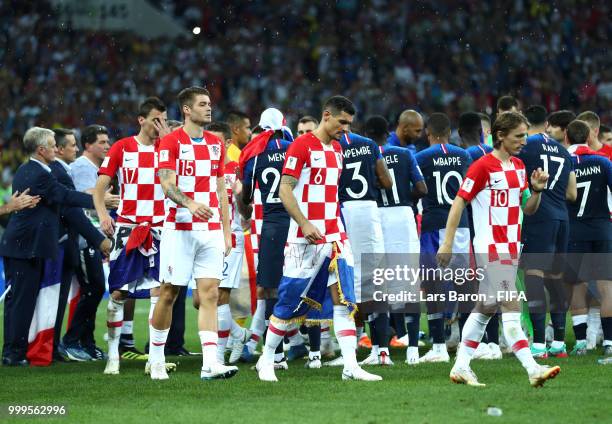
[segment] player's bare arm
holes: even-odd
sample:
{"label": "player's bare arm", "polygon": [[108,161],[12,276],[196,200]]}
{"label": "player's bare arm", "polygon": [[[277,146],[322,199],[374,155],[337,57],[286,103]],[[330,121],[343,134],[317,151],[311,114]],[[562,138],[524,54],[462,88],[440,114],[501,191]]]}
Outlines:
{"label": "player's bare arm", "polygon": [[225,184],[224,178],[217,178],[217,195],[220,200],[220,205],[222,224],[225,243],[225,256],[229,255],[232,246],[231,239],[231,232],[229,212],[228,201]]}
{"label": "player's bare arm", "polygon": [[540,168],[536,168],[532,173],[530,178],[531,182],[532,192],[532,196],[528,199],[523,208],[523,212],[527,215],[531,215],[535,213],[540,205],[541,197],[541,193],[545,188],[549,177],[548,173],[544,171]]}
{"label": "player's bare arm", "polygon": [[113,237],[115,228],[114,222],[107,210],[107,205],[105,200],[111,179],[108,175],[100,175],[97,180],[96,185],[93,191],[93,198],[94,206],[100,222],[100,228],[105,235],[109,237]]}
{"label": "player's bare arm", "polygon": [[375,171],[379,187],[383,189],[391,189],[393,185],[393,181],[392,180],[387,166],[385,160],[381,159],[377,159],[376,164]]}
{"label": "player's bare arm", "polygon": [[176,185],[176,172],[168,169],[160,169],[159,174],[160,182],[165,195],[178,205],[188,208],[193,215],[201,219],[207,220],[213,217],[213,211],[206,205],[196,202],[185,195]]}
{"label": "player's bare arm", "polygon": [[297,178],[287,175],[282,175],[279,190],[279,196],[284,206],[288,213],[296,222],[300,227],[305,237],[311,244],[323,238],[322,235],[316,227],[308,221],[299,208],[297,201],[293,193],[293,190],[297,184]]}
{"label": "player's bare arm", "polygon": [[572,203],[576,201],[577,197],[577,188],[576,175],[574,171],[569,172],[569,178],[567,187],[566,192],[566,200]]}
{"label": "player's bare arm", "polygon": [[237,200],[237,204],[238,210],[242,217],[246,220],[250,219],[252,215],[252,191],[250,186],[244,186],[240,193],[236,196]]}
{"label": "player's bare arm", "polygon": [[450,209],[446,225],[444,241],[440,245],[437,255],[438,264],[443,267],[449,265],[452,255],[452,248],[455,235],[457,229],[463,212],[467,204],[465,200],[459,196],[456,196]]}

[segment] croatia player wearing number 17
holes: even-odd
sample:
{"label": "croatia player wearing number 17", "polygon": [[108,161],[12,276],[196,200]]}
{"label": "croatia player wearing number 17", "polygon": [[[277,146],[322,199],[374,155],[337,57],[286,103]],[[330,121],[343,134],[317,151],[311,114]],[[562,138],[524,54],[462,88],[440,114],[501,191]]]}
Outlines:
{"label": "croatia player wearing number 17", "polygon": [[181,91],[178,96],[179,105],[184,116],[184,126],[168,134],[161,140],[159,150],[159,178],[167,200],[167,214],[164,224],[160,246],[164,252],[160,260],[160,295],[151,322],[151,336],[149,352],[152,379],[168,379],[165,367],[164,349],[172,317],[172,308],[180,287],[188,285],[191,279],[195,279],[200,301],[198,312],[198,326],[203,355],[203,363],[200,376],[204,380],[232,377],[238,371],[237,367],[220,364],[217,360],[217,312],[218,288],[222,275],[224,259],[231,252],[231,233],[226,190],[224,182],[224,168],[225,150],[221,140],[202,128],[211,121],[211,104],[209,91],[201,87],[190,87]]}
{"label": "croatia player wearing number 17", "polygon": [[[159,244],[161,229],[165,215],[164,194],[155,170],[158,160],[157,144],[160,137],[170,133],[166,123],[166,107],[160,99],[153,97],[145,100],[139,107],[138,120],[141,128],[138,135],[124,138],[115,142],[107,154],[98,172],[99,176],[94,191],[94,202],[100,221],[101,230],[114,241],[110,259],[109,290],[111,294],[107,309],[108,344],[109,348],[108,359],[104,374],[119,374],[119,345],[124,305],[130,293],[146,289],[151,289],[151,313],[155,304],[159,290]],[[119,181],[120,197],[116,224],[110,216],[104,203],[104,197],[111,180],[116,175]],[[170,369],[175,368],[174,364],[167,364]]]}
{"label": "croatia player wearing number 17", "polygon": [[377,381],[383,378],[366,372],[358,366],[356,355],[356,330],[353,316],[356,311],[353,282],[353,261],[351,248],[340,219],[340,209],[338,193],[340,173],[342,169],[342,150],[338,141],[349,128],[355,113],[355,108],[351,101],[341,96],[333,96],[324,103],[321,122],[317,129],[296,139],[287,150],[280,186],[279,196],[291,218],[286,248],[283,275],[279,285],[278,300],[271,317],[263,353],[256,366],[261,381],[277,381],[274,371],[274,353],[292,322],[302,322],[311,306],[321,310],[328,287],[333,301],[333,323],[344,361],[343,380],[354,380]]}
{"label": "croatia player wearing number 17", "polygon": [[[416,160],[424,176],[428,194],[422,199],[423,210],[421,228],[421,266],[428,270],[437,268],[435,256],[443,238],[445,225],[451,205],[461,185],[472,160],[468,151],[448,143],[451,133],[451,124],[448,117],[441,113],[433,113],[427,121],[426,132],[430,147],[416,154]],[[433,342],[432,349],[419,359],[419,362],[446,362],[450,360],[447,350],[444,334],[445,301],[427,301],[427,308],[429,329]],[[453,243],[454,263],[455,268],[467,268],[469,264],[470,236],[467,211],[463,211]],[[434,279],[424,278],[423,287],[427,293],[448,295],[448,291],[456,288]],[[475,115],[479,126],[480,126],[479,116]]]}
{"label": "croatia player wearing number 17", "polygon": [[[517,357],[528,373],[530,384],[535,387],[541,386],[547,380],[556,376],[560,370],[559,366],[550,367],[537,364],[531,354],[528,342],[520,324],[520,302],[515,285],[516,273],[520,251],[520,211],[522,194],[529,186],[524,165],[521,160],[515,157],[526,143],[528,120],[518,112],[504,112],[497,116],[492,128],[494,151],[478,160],[470,167],[450,211],[446,226],[445,238],[438,251],[438,261],[441,266],[447,266],[451,260],[453,242],[463,211],[469,201],[472,205],[475,226],[474,249],[477,255],[477,264],[482,270],[483,279],[480,283],[481,299],[465,323],[462,334],[462,340],[455,363],[450,374],[451,382],[483,387],[470,367],[470,362],[481,340],[490,317],[501,302],[503,328],[505,336]],[[541,194],[548,180],[548,173],[537,168],[530,176],[532,194],[523,207],[524,214],[534,214],[539,207]]]}

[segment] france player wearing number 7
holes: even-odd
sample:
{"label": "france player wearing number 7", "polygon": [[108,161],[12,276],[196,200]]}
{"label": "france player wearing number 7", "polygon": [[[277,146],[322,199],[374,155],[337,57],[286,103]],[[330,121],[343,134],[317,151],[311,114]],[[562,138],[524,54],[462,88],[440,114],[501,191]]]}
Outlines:
{"label": "france player wearing number 7", "polygon": [[[550,367],[537,364],[531,354],[528,342],[520,324],[520,301],[515,287],[516,273],[520,251],[520,218],[521,196],[529,187],[524,164],[516,156],[526,144],[528,122],[524,116],[516,112],[505,112],[498,115],[492,127],[494,151],[478,160],[470,167],[450,210],[446,226],[445,237],[439,248],[437,258],[441,266],[448,266],[453,252],[453,241],[464,210],[468,202],[472,203],[475,227],[474,248],[477,255],[477,265],[483,270],[479,290],[482,297],[464,325],[461,344],[458,350],[456,361],[450,373],[451,382],[483,387],[470,367],[470,362],[481,340],[490,317],[501,303],[504,335],[519,360],[528,373],[530,384],[535,387],[541,386],[547,380],[556,376],[560,370],[559,366]],[[548,179],[548,174],[540,169],[531,172],[530,180],[533,193],[522,208],[526,214],[534,214],[540,205],[540,198]]]}
{"label": "france player wearing number 7", "polygon": [[[381,217],[385,254],[396,254],[388,259],[399,258],[403,261],[407,259],[409,266],[413,269],[419,269],[418,257],[420,249],[416,223],[413,210],[414,200],[427,194],[427,187],[423,180],[423,176],[411,151],[404,146],[394,146],[384,143],[388,135],[388,124],[385,118],[378,116],[373,116],[368,119],[365,126],[365,133],[377,143],[388,168],[393,184],[390,189],[380,189],[377,201]],[[418,341],[420,306],[419,300],[406,304],[408,324],[407,328],[409,343],[406,353],[407,357],[406,362],[410,364],[418,363]],[[401,284],[400,291],[408,290],[418,295],[418,282],[392,281],[387,289],[391,290],[391,285]],[[404,319],[402,319],[400,325],[404,325]]]}
{"label": "france player wearing number 7", "polygon": [[[422,202],[423,209],[421,227],[421,266],[427,269],[433,269],[437,267],[435,256],[441,241],[444,237],[444,229],[451,205],[472,162],[471,156],[468,151],[449,143],[451,132],[451,124],[448,117],[441,113],[433,113],[429,118],[426,125],[426,132],[430,147],[416,154],[416,160],[424,176],[428,191]],[[432,349],[419,359],[419,362],[448,362],[450,359],[447,351],[444,334],[444,325],[445,301],[427,301],[427,315],[430,334],[433,339]],[[453,266],[465,268],[469,266],[470,236],[467,211],[463,211],[453,243],[453,251],[456,255]],[[428,294],[446,294],[451,288],[456,291],[457,287],[450,287],[443,282],[424,278],[423,287]],[[480,118],[476,115],[476,121],[480,127]],[[463,311],[460,303],[459,312]]]}

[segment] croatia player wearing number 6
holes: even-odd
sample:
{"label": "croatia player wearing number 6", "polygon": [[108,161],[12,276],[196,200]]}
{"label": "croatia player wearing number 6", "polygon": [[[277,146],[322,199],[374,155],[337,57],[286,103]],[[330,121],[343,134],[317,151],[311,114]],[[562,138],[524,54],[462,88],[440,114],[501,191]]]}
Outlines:
{"label": "croatia player wearing number 6", "polygon": [[280,186],[279,196],[291,218],[285,252],[283,275],[279,285],[278,299],[271,317],[263,353],[256,366],[261,381],[277,381],[274,371],[274,352],[292,323],[303,321],[310,307],[321,309],[328,287],[333,301],[333,324],[344,360],[343,381],[352,379],[371,381],[382,380],[380,376],[370,374],[359,367],[356,358],[356,331],[353,316],[356,311],[353,283],[353,261],[351,249],[340,218],[339,192],[339,179],[342,168],[342,150],[338,141],[349,128],[356,110],[351,101],[341,96],[334,96],[325,102],[320,125],[312,132],[297,138],[287,150]]}
{"label": "croatia player wearing number 6", "polygon": [[201,87],[190,87],[181,91],[178,96],[179,105],[184,116],[184,126],[170,133],[161,140],[159,150],[159,178],[167,199],[166,208],[167,212],[160,245],[163,254],[160,261],[160,295],[151,322],[151,336],[149,352],[152,379],[168,379],[165,366],[164,349],[172,317],[172,307],[180,286],[188,285],[191,279],[195,279],[200,302],[198,313],[198,326],[203,355],[201,379],[206,380],[232,377],[238,371],[237,367],[222,365],[217,360],[217,314],[218,288],[222,275],[224,259],[231,251],[231,233],[226,190],[224,182],[224,167],[225,149],[220,139],[202,128],[211,121],[211,104],[209,91]]}
{"label": "croatia player wearing number 6", "polygon": [[[127,137],[115,142],[107,154],[99,170],[93,198],[102,231],[113,240],[110,258],[110,272],[108,278],[109,290],[111,294],[107,308],[108,343],[109,347],[108,358],[104,374],[119,374],[119,344],[125,303],[129,294],[142,290],[151,289],[151,314],[159,292],[159,243],[163,221],[165,216],[164,195],[156,170],[158,160],[157,144],[159,139],[170,132],[166,124],[166,107],[160,99],[152,97],[147,99],[139,106],[138,117],[140,132],[135,136]],[[118,177],[120,196],[116,225],[105,207],[104,197],[111,180],[114,176]],[[166,364],[170,370],[175,368],[175,364]],[[146,371],[151,367],[147,362]]]}
{"label": "croatia player wearing number 6", "polygon": [[[528,122],[524,116],[516,112],[505,112],[497,116],[492,128],[494,151],[482,157],[471,166],[451,207],[446,226],[445,238],[438,251],[438,261],[441,266],[447,266],[451,260],[453,242],[463,211],[469,201],[472,205],[475,226],[474,249],[477,255],[477,264],[483,271],[484,280],[480,282],[481,299],[465,323],[462,334],[462,341],[458,351],[456,361],[450,373],[451,382],[483,387],[470,367],[470,362],[481,340],[490,317],[501,302],[503,328],[505,336],[517,357],[528,373],[530,384],[535,387],[541,386],[547,380],[556,376],[560,370],[559,366],[550,367],[537,364],[531,354],[528,342],[520,324],[520,304],[515,286],[516,272],[520,251],[520,220],[521,196],[529,187],[524,164],[516,156],[526,144]],[[548,180],[548,174],[538,168],[530,176],[532,194],[523,207],[523,213],[532,214],[539,208],[541,194]]]}

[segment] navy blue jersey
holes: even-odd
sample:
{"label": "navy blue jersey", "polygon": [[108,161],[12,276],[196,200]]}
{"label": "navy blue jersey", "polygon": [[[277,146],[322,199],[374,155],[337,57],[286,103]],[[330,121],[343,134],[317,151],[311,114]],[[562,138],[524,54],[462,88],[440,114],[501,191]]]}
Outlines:
{"label": "navy blue jersey", "polygon": [[415,158],[411,151],[403,147],[392,146],[388,145],[380,147],[380,150],[389,170],[393,185],[391,189],[380,189],[377,201],[378,207],[409,206],[413,206],[413,201],[411,195],[414,185],[418,182],[424,179]]}
{"label": "navy blue jersey", "polygon": [[480,143],[480,144],[468,147],[466,150],[470,156],[473,162],[485,155],[493,151],[492,147],[484,143]]}
{"label": "navy blue jersey", "polygon": [[[462,183],[472,159],[466,150],[450,144],[436,144],[416,154],[416,160],[425,178],[425,182],[428,188],[428,193],[422,200],[423,209],[422,226],[422,233],[438,230],[445,228],[450,208]],[[464,210],[458,227],[468,228],[467,214]]]}
{"label": "navy blue jersey", "polygon": [[339,199],[341,203],[352,200],[369,200],[376,201],[378,195],[377,180],[375,169],[377,160],[382,158],[379,148],[373,140],[361,136],[353,133],[348,133],[343,135],[340,141],[343,151],[343,167],[339,184]]}
{"label": "navy blue jersey", "polygon": [[574,241],[605,240],[609,239],[610,233],[610,213],[608,203],[608,189],[612,190],[612,164],[608,158],[598,155],[581,155],[572,157],[576,174],[578,199],[573,203],[568,203],[568,208],[570,220],[570,239]]}
{"label": "navy blue jersey", "polygon": [[281,218],[289,217],[279,197],[279,192],[280,182],[286,150],[291,143],[289,141],[281,139],[271,139],[266,146],[266,150],[260,154],[250,159],[245,166],[243,180],[244,189],[253,190],[253,187],[258,187],[261,193],[261,199],[263,206],[263,216],[264,220],[271,215],[275,215]]}
{"label": "navy blue jersey", "polygon": [[566,192],[570,173],[573,169],[573,163],[570,155],[562,145],[545,134],[540,133],[528,137],[526,145],[517,156],[524,162],[528,178],[535,169],[541,168],[549,174],[549,179],[546,187],[542,194],[541,202],[536,214],[525,216],[524,221],[526,225],[533,222],[547,221],[552,219],[567,220]]}

